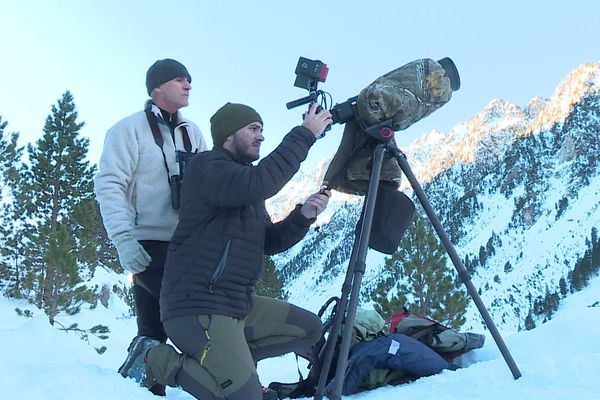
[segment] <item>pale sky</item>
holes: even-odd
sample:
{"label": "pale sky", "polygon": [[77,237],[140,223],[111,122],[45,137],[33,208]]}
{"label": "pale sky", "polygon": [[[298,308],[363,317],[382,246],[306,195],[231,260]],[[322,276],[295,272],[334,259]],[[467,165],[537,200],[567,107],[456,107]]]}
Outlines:
{"label": "pale sky", "polygon": [[[342,103],[380,76],[415,59],[451,57],[461,75],[461,88],[444,107],[395,136],[401,146],[434,129],[447,133],[453,127],[477,114],[494,98],[501,98],[523,107],[535,96],[549,97],[563,78],[580,64],[600,61],[599,20],[600,2],[588,0],[507,1],[356,1],[227,1],[55,0],[26,1],[0,0],[0,116],[8,123],[7,132],[19,131],[25,144],[40,139],[45,120],[56,102],[67,89],[72,92],[81,122],[86,122],[81,134],[91,139],[90,161],[98,162],[106,130],[119,120],[141,109],[146,98],[145,72],[156,59],[174,58],[186,65],[193,78],[190,106],[181,112],[198,124],[210,145],[210,116],[227,101],[244,103],[256,108],[265,122],[263,157],[276,146],[287,131],[300,122],[304,107],[287,111],[285,103],[307,95],[305,90],[294,87],[294,70],[299,57],[321,60],[329,66],[328,79],[318,87],[332,94],[334,103]],[[337,124],[313,149],[305,166],[309,166],[336,151],[343,127]]]}

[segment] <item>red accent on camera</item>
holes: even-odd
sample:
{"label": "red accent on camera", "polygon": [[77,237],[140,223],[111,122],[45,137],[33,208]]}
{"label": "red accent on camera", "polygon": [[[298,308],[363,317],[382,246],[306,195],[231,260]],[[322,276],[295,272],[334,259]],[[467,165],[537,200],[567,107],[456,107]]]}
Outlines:
{"label": "red accent on camera", "polygon": [[329,70],[327,65],[326,64],[322,64],[322,67],[319,72],[319,76],[318,80],[324,83],[327,77],[328,71]]}

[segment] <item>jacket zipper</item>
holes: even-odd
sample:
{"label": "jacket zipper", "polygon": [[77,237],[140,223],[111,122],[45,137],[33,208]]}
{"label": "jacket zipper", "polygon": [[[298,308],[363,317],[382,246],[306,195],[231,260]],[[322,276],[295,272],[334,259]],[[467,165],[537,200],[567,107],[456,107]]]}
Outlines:
{"label": "jacket zipper", "polygon": [[228,240],[222,255],[212,275],[209,286],[209,292],[213,294],[213,287],[214,285],[222,275],[226,266],[231,242],[231,240]]}

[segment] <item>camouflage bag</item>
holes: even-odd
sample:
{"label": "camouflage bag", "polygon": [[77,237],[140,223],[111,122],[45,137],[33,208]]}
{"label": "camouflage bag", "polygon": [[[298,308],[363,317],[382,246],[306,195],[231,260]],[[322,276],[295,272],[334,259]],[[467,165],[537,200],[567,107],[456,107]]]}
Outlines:
{"label": "camouflage bag", "polygon": [[[325,175],[323,184],[341,192],[360,195],[366,194],[371,173],[374,140],[363,132],[367,128],[391,120],[393,131],[403,130],[441,107],[450,100],[453,90],[458,90],[460,83],[456,67],[448,57],[438,61],[427,59],[419,59],[398,68],[378,78],[360,92],[357,98],[357,106],[358,120],[348,122],[345,127],[340,145]],[[380,180],[399,184],[401,177],[401,170],[395,157],[388,153],[383,162]],[[388,145],[397,147],[393,137]]]}
{"label": "camouflage bag", "polygon": [[440,108],[451,99],[452,91],[458,89],[459,85],[456,70],[451,60],[446,58],[439,62],[429,59],[422,59],[416,60],[394,70],[380,77],[360,92],[357,102],[358,113],[367,126],[371,126],[389,119],[393,119],[393,131],[403,130]]}

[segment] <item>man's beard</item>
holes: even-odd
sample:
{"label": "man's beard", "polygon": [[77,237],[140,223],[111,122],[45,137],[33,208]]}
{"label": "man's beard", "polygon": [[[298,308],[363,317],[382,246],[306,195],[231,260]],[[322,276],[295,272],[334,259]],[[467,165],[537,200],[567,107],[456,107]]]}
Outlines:
{"label": "man's beard", "polygon": [[259,159],[259,152],[255,153],[243,152],[239,152],[239,160],[245,163],[251,163]]}
{"label": "man's beard", "polygon": [[259,156],[257,155],[251,155],[248,154],[240,156],[240,161],[242,161],[244,163],[251,163],[259,159]]}

